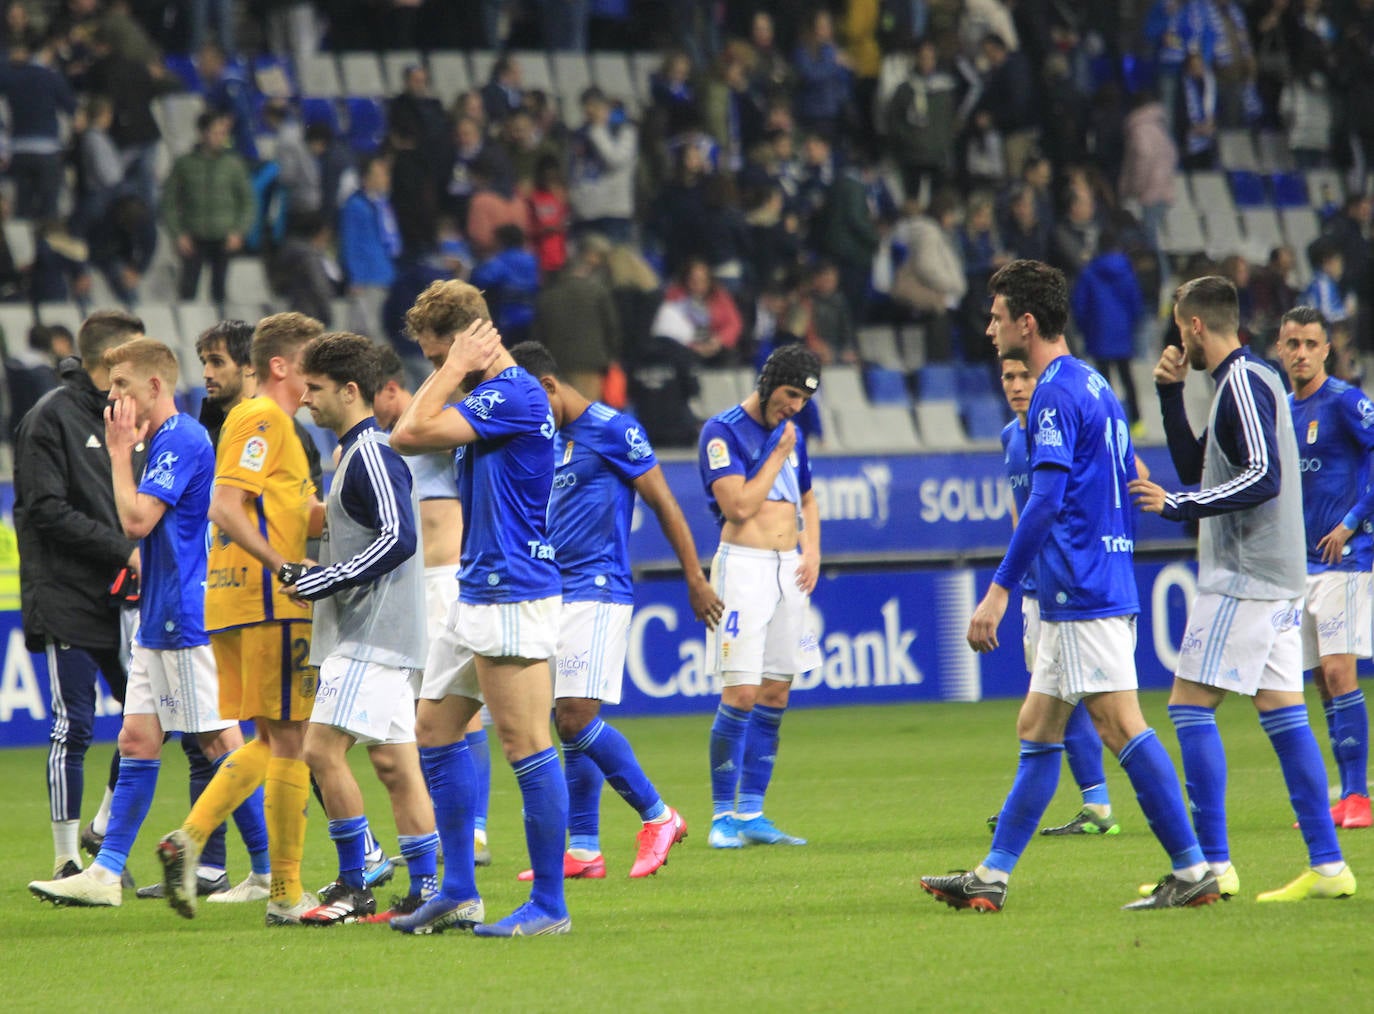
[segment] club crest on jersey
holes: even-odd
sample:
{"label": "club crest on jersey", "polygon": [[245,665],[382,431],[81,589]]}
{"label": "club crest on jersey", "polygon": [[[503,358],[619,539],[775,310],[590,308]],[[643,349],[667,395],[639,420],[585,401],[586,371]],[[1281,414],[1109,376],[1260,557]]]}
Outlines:
{"label": "club crest on jersey", "polygon": [[238,466],[255,472],[260,472],[264,466],[268,448],[267,440],[260,436],[253,436],[248,439],[244,445]]}
{"label": "club crest on jersey", "polygon": [[1057,408],[1044,408],[1038,413],[1036,441],[1037,445],[1043,447],[1061,447],[1063,443],[1063,437],[1057,426]]}
{"label": "club crest on jersey", "polygon": [[170,490],[174,487],[175,481],[174,466],[180,457],[173,452],[169,450],[160,453],[155,460],[149,464],[145,472],[144,481],[166,490]]}
{"label": "club crest on jersey", "polygon": [[730,454],[725,441],[718,437],[710,440],[707,445],[707,454],[708,466],[712,471],[729,466],[730,462]]}
{"label": "club crest on jersey", "polygon": [[1361,417],[1361,426],[1366,429],[1374,427],[1374,403],[1368,398],[1361,398],[1357,407]]}
{"label": "club crest on jersey", "polygon": [[625,431],[625,437],[628,448],[627,456],[630,461],[641,461],[651,456],[653,452],[648,440],[642,430],[638,427],[631,427]]}
{"label": "club crest on jersey", "polygon": [[574,441],[568,441],[565,446],[561,464],[564,466],[568,465],[571,461],[573,455]]}
{"label": "club crest on jersey", "polygon": [[506,400],[503,394],[495,390],[487,390],[470,394],[463,402],[464,406],[475,415],[484,420],[489,420],[493,412],[498,405],[504,404]]}
{"label": "club crest on jersey", "polygon": [[1318,421],[1314,419],[1309,422],[1307,429],[1306,443],[1310,445],[1316,443],[1318,435]]}

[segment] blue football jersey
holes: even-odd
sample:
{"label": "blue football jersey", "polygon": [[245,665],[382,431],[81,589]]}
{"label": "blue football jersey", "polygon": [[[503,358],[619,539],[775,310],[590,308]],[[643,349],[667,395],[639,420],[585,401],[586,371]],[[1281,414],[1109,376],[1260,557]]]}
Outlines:
{"label": "blue football jersey", "polygon": [[[1374,449],[1374,404],[1358,389],[1336,378],[1328,378],[1316,392],[1301,401],[1290,394],[1290,405],[1299,452],[1309,575],[1331,569],[1345,571],[1369,571],[1374,560],[1374,539],[1370,523],[1370,456]],[[1333,567],[1322,562],[1317,543],[1350,513],[1355,513],[1358,525],[1344,548],[1342,561]]]}
{"label": "blue football jersey", "polygon": [[520,367],[513,366],[477,386],[465,399],[453,405],[468,421],[480,439],[464,447],[459,458],[459,497],[466,509],[461,551],[460,600],[472,604],[530,601],[560,595],[560,580],[554,550],[547,537],[546,514],[554,470],[554,423],[547,397],[538,382]]}
{"label": "blue football jersey", "polygon": [[593,403],[580,417],[564,426],[555,437],[556,470],[548,510],[548,536],[556,551],[564,601],[601,601],[630,604],[633,600],[629,551],[629,537],[635,497],[632,482],[656,465],[655,453],[638,421],[601,403]]}
{"label": "blue football jersey", "polygon": [[[1004,450],[1004,462],[1012,496],[1019,516],[1024,513],[1030,490],[1030,469],[1026,430],[1018,419],[1014,419],[1002,429],[1001,440]],[[1035,578],[1036,564],[1032,564],[1020,583],[1023,595],[1033,597],[1037,595],[1037,584]]]}
{"label": "blue football jersey", "polygon": [[160,499],[168,508],[153,529],[140,542],[141,572],[140,624],[137,641],[146,648],[163,650],[191,647],[208,644],[204,620],[205,587],[208,550],[208,514],[215,473],[215,452],[205,427],[187,414],[175,414],[165,421],[149,441],[147,460],[137,491]]}
{"label": "blue football jersey", "polygon": [[[729,475],[739,475],[749,480],[779,441],[785,421],[770,431],[738,405],[713,417],[703,426],[699,443],[699,468],[709,506],[720,525],[725,520],[712,490],[714,481]],[[767,496],[767,500],[786,501],[797,506],[798,528],[801,528],[800,504],[802,495],[811,489],[811,473],[803,435],[798,428],[795,449],[783,466]]]}
{"label": "blue football jersey", "polygon": [[1108,382],[1094,368],[1071,356],[1061,356],[1048,365],[1038,380],[1028,412],[1031,469],[1060,468],[1068,473],[1064,504],[1036,561],[1041,617],[1055,622],[1134,614],[1139,610],[1133,563],[1134,509],[1126,484],[1137,476],[1134,450],[1126,417]]}

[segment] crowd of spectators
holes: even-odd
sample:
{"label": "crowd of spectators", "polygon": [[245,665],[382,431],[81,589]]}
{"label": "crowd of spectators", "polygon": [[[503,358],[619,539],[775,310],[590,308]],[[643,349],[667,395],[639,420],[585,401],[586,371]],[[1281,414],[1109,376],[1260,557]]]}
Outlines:
{"label": "crowd of spectators", "polygon": [[[3,150],[7,217],[33,224],[34,259],[22,272],[0,248],[0,298],[81,302],[97,272],[120,301],[138,304],[159,243],[170,243],[181,266],[175,296],[226,304],[225,277],[232,257],[261,257],[274,302],[366,334],[390,337],[418,375],[423,368],[400,313],[431,279],[459,274],[483,286],[504,334],[543,339],[585,394],[652,399],[659,442],[692,440],[687,400],[699,370],[755,363],[778,343],[804,341],[827,363],[861,363],[863,328],[889,324],[919,338],[916,361],[987,361],[985,280],[1008,259],[1034,256],[1062,267],[1073,286],[1074,336],[1117,377],[1137,418],[1128,360],[1155,347],[1169,282],[1204,265],[1175,263],[1161,251],[1161,233],[1184,169],[1218,168],[1221,130],[1282,132],[1298,168],[1336,167],[1349,175],[1351,198],[1334,199],[1312,250],[1275,250],[1266,265],[1227,265],[1242,284],[1249,331],[1264,336],[1295,299],[1314,301],[1343,332],[1349,374],[1360,350],[1371,351],[1369,201],[1362,197],[1374,154],[1374,106],[1359,94],[1374,77],[1374,0],[1125,0],[835,0],[829,3],[586,2],[375,0],[371,2],[67,0],[8,4],[0,31],[0,91],[10,106]],[[321,116],[272,80],[325,48],[485,48],[502,53],[487,79],[461,95],[436,95],[422,63],[406,70],[403,89],[388,99],[378,145],[350,145],[334,115]],[[665,47],[646,96],[614,94],[595,86],[561,96],[525,85],[520,49],[644,48],[644,39]],[[205,98],[192,149],[168,153],[154,109],[162,96],[195,87]],[[1311,258],[1315,280],[1306,294],[1290,285],[1294,258]],[[176,52],[193,55],[194,83],[168,69]]]}

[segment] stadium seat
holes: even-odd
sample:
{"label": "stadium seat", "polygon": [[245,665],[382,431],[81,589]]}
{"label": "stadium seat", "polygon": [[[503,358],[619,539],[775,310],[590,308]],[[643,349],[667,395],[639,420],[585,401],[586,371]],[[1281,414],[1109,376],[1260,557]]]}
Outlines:
{"label": "stadium seat", "polygon": [[917,374],[917,389],[920,402],[937,401],[955,402],[958,392],[958,366],[953,364],[939,363],[924,365]]}
{"label": "stadium seat", "polygon": [[339,55],[339,69],[344,93],[348,95],[377,97],[387,94],[387,86],[382,73],[382,68],[376,55],[370,52],[347,52]]}
{"label": "stadium seat", "polygon": [[393,50],[381,54],[382,67],[388,95],[395,95],[403,90],[405,73],[408,68],[415,66],[424,67],[425,63],[419,50]]}
{"label": "stadium seat", "polygon": [[1329,169],[1319,169],[1306,172],[1307,190],[1311,207],[1319,210],[1330,204],[1338,206],[1343,202],[1345,193],[1341,175],[1338,171]]}
{"label": "stadium seat", "polygon": [[329,54],[320,54],[305,61],[297,69],[300,91],[303,96],[330,98],[340,98],[343,94],[343,87],[334,59]]}
{"label": "stadium seat", "polygon": [[1200,205],[1203,209],[1203,226],[1207,241],[1205,249],[1206,253],[1215,260],[1220,260],[1239,251],[1243,243],[1243,237],[1240,230],[1238,217],[1234,208],[1223,208],[1213,209],[1206,205]]}
{"label": "stadium seat", "polygon": [[1005,400],[1001,395],[985,394],[967,396],[960,399],[960,413],[967,436],[973,441],[989,441],[1000,440],[1000,434],[1010,416]]}
{"label": "stadium seat", "polygon": [[3,228],[5,240],[16,268],[23,270],[31,266],[35,256],[35,240],[32,226],[27,221],[5,221]]}
{"label": "stadium seat", "polygon": [[1293,166],[1291,152],[1285,135],[1278,131],[1261,131],[1258,136],[1257,151],[1261,172],[1282,172],[1291,170]]}
{"label": "stadium seat", "polygon": [[964,450],[970,447],[960,417],[957,403],[953,400],[918,400],[915,406],[915,412],[921,444],[926,448],[933,450]]}
{"label": "stadium seat", "polygon": [[189,54],[177,53],[169,53],[164,56],[164,66],[183,83],[187,91],[198,93],[203,93],[203,85],[193,59]]}
{"label": "stadium seat", "polygon": [[839,414],[848,410],[850,406],[866,404],[869,398],[865,393],[859,368],[855,366],[833,365],[823,370],[822,381],[828,399],[833,409]]}
{"label": "stadium seat", "polygon": [[1269,203],[1263,179],[1256,171],[1233,171],[1228,174],[1234,201],[1237,208],[1252,208],[1265,206]]}
{"label": "stadium seat", "polygon": [[591,55],[591,74],[594,81],[610,99],[620,99],[632,113],[637,111],[640,105],[629,61],[624,53],[598,52]]}
{"label": "stadium seat", "polygon": [[1218,151],[1221,166],[1226,170],[1256,172],[1260,169],[1260,164],[1253,137],[1248,129],[1229,129],[1218,132]]}
{"label": "stadium seat", "polygon": [[339,442],[333,431],[324,428],[314,423],[312,418],[306,409],[302,408],[297,412],[295,417],[310,436],[319,452],[322,468],[327,473],[334,471],[334,452]]}
{"label": "stadium seat", "polygon": [[1279,214],[1284,241],[1295,253],[1295,275],[1300,287],[1305,287],[1311,280],[1311,266],[1306,254],[1307,247],[1320,235],[1320,224],[1317,213],[1309,207],[1283,209]]}
{"label": "stadium seat", "polygon": [[348,119],[348,142],[353,151],[360,154],[371,154],[380,148],[385,138],[386,130],[386,120],[385,109],[381,100],[377,98],[353,96],[345,100]]}
{"label": "stadium seat", "polygon": [[450,107],[460,94],[468,90],[471,86],[472,79],[470,74],[466,55],[460,51],[437,51],[429,53],[428,62],[432,89],[435,95],[446,108]]}
{"label": "stadium seat", "polygon": [[136,309],[137,315],[143,320],[146,335],[167,345],[174,350],[179,359],[181,376],[180,386],[185,388],[188,377],[193,378],[200,376],[200,366],[194,355],[194,338],[190,344],[190,360],[185,355],[186,349],[181,337],[181,328],[171,305],[166,303],[141,302]]}
{"label": "stadium seat", "polygon": [[195,386],[176,391],[175,398],[178,410],[194,418],[199,416],[201,406],[207,395],[206,388],[202,385],[198,384]]}
{"label": "stadium seat", "polygon": [[1225,176],[1221,172],[1205,171],[1197,171],[1190,174],[1188,178],[1193,207],[1205,213],[1224,211],[1234,212],[1235,204]]}
{"label": "stadium seat", "polygon": [[539,89],[551,95],[557,94],[554,77],[551,72],[548,58],[541,50],[512,50],[510,54],[518,64],[520,68],[522,87],[527,90]]}
{"label": "stadium seat", "polygon": [[698,418],[706,419],[740,402],[737,384],[733,372],[722,370],[703,370],[700,375],[700,393],[691,406]]}
{"label": "stadium seat", "polygon": [[896,329],[891,325],[866,325],[859,328],[857,332],[858,355],[865,364],[899,370],[905,368],[897,344]]}
{"label": "stadium seat", "polygon": [[910,373],[920,370],[926,363],[926,353],[927,331],[925,323],[913,322],[900,325],[897,331],[898,346],[901,353],[904,369]]}
{"label": "stadium seat", "polygon": [[888,452],[899,453],[915,451],[922,447],[909,407],[895,405],[863,405],[841,408],[837,405],[834,420],[843,445],[847,450],[864,453]]}
{"label": "stadium seat", "polygon": [[579,102],[582,92],[592,84],[592,78],[585,54],[573,52],[558,52],[550,57],[552,74],[555,86],[554,91],[561,99],[564,118],[575,118],[579,110]]}
{"label": "stadium seat", "polygon": [[[233,257],[229,262],[226,283],[226,304],[260,305],[271,296],[264,267],[260,259],[253,257]],[[256,320],[256,317],[245,317],[244,320]]]}
{"label": "stadium seat", "polygon": [[905,374],[899,370],[875,366],[867,366],[862,373],[869,401],[874,404],[893,404],[906,406],[910,404],[910,397],[907,387]]}
{"label": "stadium seat", "polygon": [[1161,233],[1161,246],[1166,253],[1183,255],[1201,252],[1207,246],[1201,227],[1201,219],[1195,210],[1175,205],[1167,210]]}
{"label": "stadium seat", "polygon": [[1241,219],[1245,233],[1244,254],[1251,263],[1262,263],[1266,261],[1269,253],[1273,248],[1282,244],[1283,238],[1278,214],[1273,208],[1252,208],[1241,210]]}
{"label": "stadium seat", "polygon": [[1275,172],[1270,176],[1274,199],[1274,204],[1280,208],[1307,208],[1309,204],[1306,181],[1300,173],[1292,172]]}
{"label": "stadium seat", "polygon": [[646,108],[651,105],[651,76],[662,66],[663,56],[659,51],[642,51],[631,54],[631,69],[636,99],[641,107]]}
{"label": "stadium seat", "polygon": [[300,101],[302,123],[307,127],[316,123],[327,123],[336,135],[341,133],[338,109],[334,100],[330,98],[318,97],[303,97]]}
{"label": "stadium seat", "polygon": [[62,302],[58,303],[41,303],[36,308],[36,319],[46,325],[60,324],[66,326],[76,336],[81,323],[85,316],[80,307],[72,302]]}
{"label": "stadium seat", "polygon": [[966,364],[958,368],[958,395],[978,397],[995,394],[1000,396],[994,376],[992,363],[985,364]]}
{"label": "stadium seat", "polygon": [[154,103],[153,108],[170,155],[174,157],[191,150],[197,142],[196,120],[205,108],[204,98],[200,95],[191,93],[175,93],[162,96]]}
{"label": "stadium seat", "polygon": [[32,308],[26,303],[0,303],[0,333],[3,337],[7,348],[11,350],[16,350],[25,347],[29,330],[34,325],[35,320]]}
{"label": "stadium seat", "polygon": [[270,54],[260,54],[254,58],[252,69],[253,81],[258,91],[266,96],[276,98],[288,98],[299,93],[294,72],[289,60]]}
{"label": "stadium seat", "polygon": [[[469,61],[471,69],[471,87],[480,89],[490,81],[492,69],[498,57],[496,52],[488,50],[474,50],[469,55]],[[525,87],[529,87],[527,81]]]}

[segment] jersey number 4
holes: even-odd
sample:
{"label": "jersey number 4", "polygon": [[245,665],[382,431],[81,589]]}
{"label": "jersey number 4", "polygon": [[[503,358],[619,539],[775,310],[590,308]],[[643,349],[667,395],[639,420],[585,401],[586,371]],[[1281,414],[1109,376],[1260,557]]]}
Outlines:
{"label": "jersey number 4", "polygon": [[729,613],[724,622],[723,627],[724,631],[732,637],[737,637],[739,634],[739,612],[736,610]]}

